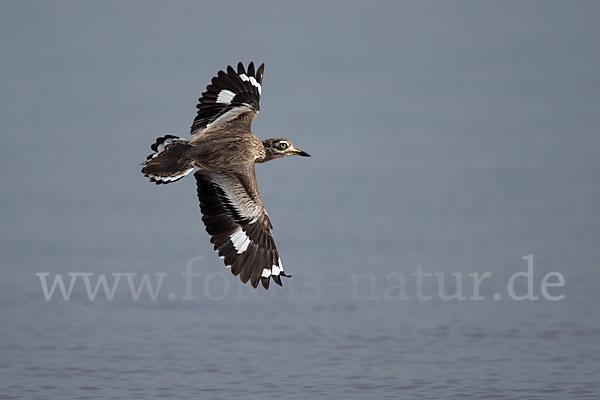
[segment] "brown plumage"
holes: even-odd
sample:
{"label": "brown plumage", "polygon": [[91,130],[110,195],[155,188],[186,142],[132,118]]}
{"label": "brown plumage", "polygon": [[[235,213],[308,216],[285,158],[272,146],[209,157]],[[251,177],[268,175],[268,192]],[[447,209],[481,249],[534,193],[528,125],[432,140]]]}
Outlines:
{"label": "brown plumage", "polygon": [[154,152],[144,161],[142,171],[153,183],[162,184],[175,182],[196,169],[197,192],[205,226],[215,249],[228,267],[245,283],[249,281],[255,287],[261,282],[267,289],[271,278],[281,286],[281,276],[286,276],[271,233],[272,225],[261,201],[255,176],[254,164],[292,155],[310,156],[304,152],[295,148],[290,139],[274,138],[262,141],[250,132],[252,120],[258,114],[264,63],[256,71],[251,61],[246,70],[241,62],[235,71],[230,65],[226,71],[219,71],[199,100],[198,112],[191,129],[192,141],[169,135],[159,137],[151,147]]}

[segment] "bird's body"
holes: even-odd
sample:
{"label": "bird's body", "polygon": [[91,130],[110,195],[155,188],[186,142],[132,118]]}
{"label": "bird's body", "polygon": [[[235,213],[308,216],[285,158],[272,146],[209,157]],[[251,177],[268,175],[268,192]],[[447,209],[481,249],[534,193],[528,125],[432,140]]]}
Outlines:
{"label": "bird's body", "polygon": [[296,149],[290,140],[282,138],[259,140],[251,131],[251,121],[258,114],[264,64],[255,71],[253,62],[249,64],[247,71],[240,62],[236,72],[230,65],[226,72],[220,71],[199,100],[198,113],[192,126],[192,141],[169,135],[159,137],[151,147],[154,152],[143,164],[142,173],[158,185],[177,181],[196,169],[197,192],[205,226],[217,251],[234,275],[239,275],[244,283],[250,281],[255,288],[259,281],[268,289],[270,277],[281,286],[280,276],[286,276],[271,234],[272,225],[260,198],[254,170],[255,164],[290,155],[309,156],[304,152]]}
{"label": "bird's body", "polygon": [[209,137],[205,139],[202,136],[189,142],[193,146],[192,157],[199,168],[203,168],[209,170],[220,170],[237,169],[241,165],[246,165],[264,159],[266,154],[263,143],[254,134],[238,130],[224,132],[216,137]]}

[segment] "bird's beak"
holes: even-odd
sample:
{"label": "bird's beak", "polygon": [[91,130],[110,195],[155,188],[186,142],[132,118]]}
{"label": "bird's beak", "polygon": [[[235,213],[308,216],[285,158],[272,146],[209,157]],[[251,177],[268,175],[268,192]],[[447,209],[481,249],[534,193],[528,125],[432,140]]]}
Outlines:
{"label": "bird's beak", "polygon": [[306,157],[310,157],[310,154],[307,153],[303,151],[294,148],[290,148],[292,149],[287,150],[287,153],[292,153],[292,154],[301,156]]}

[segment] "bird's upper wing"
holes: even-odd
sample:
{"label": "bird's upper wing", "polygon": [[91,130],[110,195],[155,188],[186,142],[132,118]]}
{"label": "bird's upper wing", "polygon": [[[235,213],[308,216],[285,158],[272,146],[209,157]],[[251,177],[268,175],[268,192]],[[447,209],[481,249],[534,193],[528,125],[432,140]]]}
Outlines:
{"label": "bird's upper wing", "polygon": [[227,71],[219,71],[217,76],[213,77],[211,83],[199,99],[198,112],[191,128],[191,135],[195,136],[223,129],[226,124],[236,124],[249,133],[252,120],[259,113],[259,103],[262,87],[264,64],[261,64],[255,71],[254,62],[250,62],[247,71],[240,61],[235,72],[232,66],[227,66]]}
{"label": "bird's upper wing", "polygon": [[253,163],[242,172],[211,172],[200,170],[196,172],[197,190],[201,210],[203,215],[202,219],[216,251],[235,276],[240,275],[240,278],[245,284],[249,279],[253,287],[257,287],[260,280],[264,287],[268,288],[271,276],[277,284],[281,285],[281,276],[286,276],[271,233],[272,226],[258,194]]}

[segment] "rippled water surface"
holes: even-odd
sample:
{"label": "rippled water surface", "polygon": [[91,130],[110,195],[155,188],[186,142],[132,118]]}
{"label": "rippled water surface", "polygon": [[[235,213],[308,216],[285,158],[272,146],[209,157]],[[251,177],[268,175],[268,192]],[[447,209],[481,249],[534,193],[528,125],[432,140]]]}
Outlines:
{"label": "rippled water surface", "polygon": [[[598,3],[522,2],[401,2],[357,3],[340,1],[313,4],[158,2],[4,2],[0,7],[0,86],[1,176],[0,398],[45,399],[169,398],[334,399],[405,398],[595,399],[599,396],[600,338],[598,283],[600,276],[600,140],[598,133],[600,101]],[[259,137],[288,137],[314,157],[278,160],[256,167],[262,196],[275,228],[273,232],[290,278],[266,292],[242,285],[217,259],[202,226],[192,177],[160,188],[145,181],[138,168],[154,138],[168,132],[186,136],[195,111],[194,103],[216,70],[240,59],[266,61],[261,113],[252,128]],[[101,273],[112,283],[120,276],[112,302],[101,289],[92,302],[86,293],[85,278],[94,286]],[[74,290],[66,302],[57,290],[47,302],[41,280],[50,285],[58,273]],[[512,274],[526,271],[531,263],[531,293],[537,300],[514,300],[528,292],[527,277],[516,278],[512,297],[508,287]],[[133,301],[129,280],[137,287],[146,273],[156,291],[154,300],[145,290]],[[473,279],[488,273],[475,293]],[[561,284],[541,291],[545,275],[549,283]],[[465,300],[444,299],[459,291]]]}

